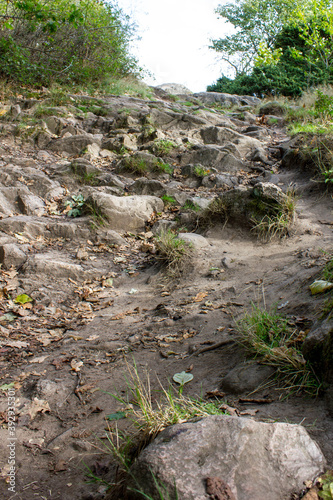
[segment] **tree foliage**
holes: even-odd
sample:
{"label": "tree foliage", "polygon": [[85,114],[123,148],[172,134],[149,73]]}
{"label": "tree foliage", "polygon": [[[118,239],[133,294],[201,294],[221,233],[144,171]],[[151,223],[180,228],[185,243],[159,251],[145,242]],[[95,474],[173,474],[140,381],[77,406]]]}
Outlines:
{"label": "tree foliage", "polygon": [[129,56],[128,45],[133,31],[128,19],[116,6],[103,0],[0,0],[0,77],[26,83],[45,85],[55,81],[61,83],[79,83],[95,80],[110,75],[123,75],[135,70],[136,62]]}
{"label": "tree foliage", "polygon": [[[271,29],[265,12],[263,16],[264,25],[267,21],[269,30],[262,28],[262,24],[258,23],[258,33],[263,29],[264,35],[261,42],[256,37],[257,44],[251,55],[251,60],[248,66],[248,71],[238,71],[234,80],[223,76],[213,85],[209,86],[206,90],[242,94],[255,94],[260,96],[267,94],[294,96],[300,95],[304,89],[321,84],[333,83],[333,12],[331,0],[314,0],[311,4],[305,3],[301,6],[294,5],[292,18],[286,14],[284,24],[278,23],[278,30]],[[236,32],[235,37],[239,36],[240,32]],[[268,33],[272,34],[268,38]]]}
{"label": "tree foliage", "polygon": [[253,67],[254,61],[260,51],[261,47],[273,48],[276,37],[284,25],[288,23],[292,17],[294,12],[298,5],[298,0],[237,0],[236,3],[228,3],[224,5],[220,5],[216,10],[217,14],[231,24],[235,31],[234,33],[225,37],[220,39],[212,40],[212,48],[218,52],[223,60],[230,64],[235,71],[236,75],[246,73]]}

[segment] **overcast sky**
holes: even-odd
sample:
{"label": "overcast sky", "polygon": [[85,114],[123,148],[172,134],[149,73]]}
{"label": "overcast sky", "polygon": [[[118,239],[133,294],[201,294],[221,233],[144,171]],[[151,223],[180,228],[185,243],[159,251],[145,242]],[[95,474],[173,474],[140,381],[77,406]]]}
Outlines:
{"label": "overcast sky", "polygon": [[205,91],[207,85],[215,82],[221,75],[223,67],[216,52],[208,48],[211,38],[222,38],[227,30],[223,21],[219,19],[214,10],[224,0],[117,0],[118,5],[138,26],[137,33],[142,39],[134,42],[132,51],[139,61],[154,77],[145,77],[146,84],[159,85],[165,83],[181,83],[194,92]]}

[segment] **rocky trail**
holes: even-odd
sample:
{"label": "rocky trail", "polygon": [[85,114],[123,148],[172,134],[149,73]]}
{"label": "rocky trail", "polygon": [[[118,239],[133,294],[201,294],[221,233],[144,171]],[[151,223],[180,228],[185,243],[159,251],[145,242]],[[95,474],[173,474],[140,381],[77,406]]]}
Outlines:
{"label": "rocky trail", "polygon": [[[236,319],[254,303],[278,308],[305,337],[332,328],[331,323],[318,319],[327,295],[311,295],[309,285],[316,279],[332,251],[332,196],[296,160],[295,147],[283,129],[283,119],[255,98],[206,93],[174,97],[156,88],[154,98],[70,96],[66,104],[54,103],[48,93],[29,99],[20,98],[1,105],[0,138],[0,337],[1,395],[0,486],[1,498],[23,500],[94,500],[105,498],[106,484],[86,481],[88,468],[98,477],[111,482],[115,466],[104,448],[106,428],[115,424],[105,418],[124,408],[110,393],[125,395],[127,366],[136,363],[139,373],[149,370],[152,391],[167,386],[176,372],[190,371],[194,379],[183,388],[187,397],[218,395],[231,413],[255,422],[284,422],[302,425],[322,451],[328,468],[333,468],[333,394],[331,388],[314,399],[301,392],[286,398],[284,389],[272,383],[270,368],[253,360],[237,342]],[[251,229],[253,192],[259,192],[262,199],[278,199],[292,187],[297,197],[296,219],[287,237],[264,242]],[[176,228],[192,246],[192,261],[176,283],[167,283],[156,253],[156,236],[161,230]],[[15,392],[16,492],[8,490],[8,385]],[[298,498],[302,487],[286,474],[280,496],[273,495],[239,495],[238,500]],[[214,198],[221,199],[228,210],[228,218],[213,218],[202,225],[200,218]],[[211,491],[181,498],[234,498]],[[314,351],[321,365],[320,350]],[[308,342],[309,359],[313,344]]]}

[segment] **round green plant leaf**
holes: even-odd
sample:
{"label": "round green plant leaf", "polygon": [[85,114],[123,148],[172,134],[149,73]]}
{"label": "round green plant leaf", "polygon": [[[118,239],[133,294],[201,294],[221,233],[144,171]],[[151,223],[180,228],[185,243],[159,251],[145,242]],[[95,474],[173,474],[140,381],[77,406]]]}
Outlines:
{"label": "round green plant leaf", "polygon": [[119,411],[112,414],[107,415],[105,418],[110,421],[124,419],[122,418],[126,418],[126,412],[120,411]]}
{"label": "round green plant leaf", "polygon": [[333,283],[323,280],[316,280],[311,284],[309,288],[310,288],[312,295],[322,293],[332,288],[333,288]]}
{"label": "round green plant leaf", "polygon": [[174,374],[173,379],[175,382],[181,385],[183,385],[189,382],[193,379],[193,375],[191,373],[187,373],[184,371],[180,372],[182,373],[178,373]]}
{"label": "round green plant leaf", "polygon": [[33,302],[33,299],[29,296],[26,294],[20,294],[22,295],[18,295],[14,300],[15,303],[19,304],[23,304],[31,302]]}

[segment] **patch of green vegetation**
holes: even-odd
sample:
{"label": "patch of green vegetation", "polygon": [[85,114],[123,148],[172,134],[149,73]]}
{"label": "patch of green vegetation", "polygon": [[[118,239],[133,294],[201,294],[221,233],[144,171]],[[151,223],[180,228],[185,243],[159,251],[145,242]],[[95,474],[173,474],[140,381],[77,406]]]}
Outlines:
{"label": "patch of green vegetation", "polygon": [[68,104],[72,104],[73,100],[70,98],[69,93],[65,86],[61,86],[58,84],[53,84],[49,89],[49,96],[47,100],[47,104],[51,106],[59,107],[60,106],[64,106]]}
{"label": "patch of green vegetation", "polygon": [[288,319],[277,313],[276,309],[268,310],[252,304],[252,310],[244,315],[242,319],[236,321],[236,326],[239,336],[239,342],[262,363],[276,368],[277,379],[283,388],[289,393],[296,393],[303,391],[314,396],[318,395],[321,386],[320,382],[315,375],[309,363],[304,360],[301,350],[301,343],[299,340],[299,333],[296,327],[290,323]]}
{"label": "patch of green vegetation", "polygon": [[290,135],[303,134],[317,135],[332,134],[333,132],[333,125],[332,121],[333,113],[333,102],[332,87],[329,86],[325,87],[320,87],[315,90],[305,92],[298,102],[298,106],[288,108],[287,120],[290,124],[288,128]]}
{"label": "patch of green vegetation", "polygon": [[75,107],[84,113],[86,113],[90,112],[98,116],[103,116],[103,117],[107,116],[108,112],[104,107],[97,105],[91,104],[89,105],[79,104]]}
{"label": "patch of green vegetation", "polygon": [[319,483],[321,489],[318,491],[318,495],[320,499],[327,500],[333,500],[333,471],[329,471],[325,473],[325,474],[318,478],[317,482]]}
{"label": "patch of green vegetation", "polygon": [[271,203],[269,204],[260,199],[252,201],[254,210],[258,215],[254,214],[251,221],[253,225],[252,230],[264,241],[270,241],[276,237],[281,238],[289,236],[290,232],[295,220],[296,198],[293,191],[289,190],[286,194],[285,198],[280,202],[275,204]]}
{"label": "patch of green vegetation", "polygon": [[325,299],[324,303],[321,309],[321,316],[320,314],[321,319],[330,318],[332,317],[333,313],[333,296],[329,297],[330,298]]}
{"label": "patch of green vegetation", "polygon": [[85,203],[85,200],[83,195],[81,194],[77,194],[79,195],[72,195],[70,200],[68,200],[63,204],[67,207],[70,207],[70,209],[67,213],[68,218],[69,217],[77,217],[82,215],[83,207]]}
{"label": "patch of green vegetation", "polygon": [[42,118],[46,116],[57,116],[64,117],[68,115],[65,111],[58,109],[57,110],[52,107],[47,106],[44,104],[39,104],[35,109],[33,113],[34,117],[37,118]]}
{"label": "patch of green vegetation", "polygon": [[91,219],[91,228],[93,229],[97,229],[106,225],[107,223],[107,219],[100,208],[96,206],[96,204],[92,202],[88,199],[84,204],[82,208],[82,215],[88,215]]}
{"label": "patch of green vegetation", "polygon": [[176,200],[173,196],[165,195],[164,194],[161,198],[165,205],[166,206],[174,206],[178,204]]}
{"label": "patch of green vegetation", "polygon": [[123,165],[124,169],[129,171],[130,172],[141,175],[145,174],[148,172],[148,168],[146,162],[142,158],[134,157],[136,156],[131,156],[129,157],[125,157],[123,161]]}
{"label": "patch of green vegetation", "polygon": [[217,223],[226,223],[228,216],[228,211],[226,206],[224,202],[219,198],[214,198],[210,203],[207,208],[203,210],[199,217],[199,224],[204,227],[213,225]]}
{"label": "patch of green vegetation", "polygon": [[165,173],[171,175],[173,174],[173,170],[169,163],[165,163],[162,161],[159,160],[155,162],[152,167],[152,171],[160,173]]}
{"label": "patch of green vegetation", "polygon": [[324,267],[321,274],[321,279],[331,282],[333,282],[333,255],[332,255],[327,262]]}
{"label": "patch of green vegetation", "polygon": [[199,178],[202,178],[206,176],[207,175],[209,175],[210,171],[208,168],[204,168],[204,167],[200,165],[196,165],[195,167],[194,165],[194,175]]}
{"label": "patch of green vegetation", "polygon": [[122,95],[128,95],[141,98],[150,100],[153,99],[153,92],[148,85],[145,84],[134,76],[121,77],[115,78],[107,78],[103,83],[101,87],[101,95],[110,94],[119,96]]}
{"label": "patch of green vegetation", "polygon": [[322,135],[326,134],[333,133],[333,125],[330,123],[320,123],[322,122],[314,123],[297,123],[297,122],[292,124],[287,128],[291,136],[294,136],[301,133]]}
{"label": "patch of green vegetation", "polygon": [[189,200],[187,200],[182,208],[185,210],[190,210],[196,212],[202,211],[199,205]]}
{"label": "patch of green vegetation", "polygon": [[162,232],[156,239],[157,257],[166,271],[166,276],[171,280],[176,279],[182,275],[185,270],[189,267],[192,250],[189,244],[182,239],[178,238],[177,235],[170,230]]}
{"label": "patch of green vegetation", "polygon": [[89,172],[91,173],[86,173],[81,177],[83,185],[88,185],[95,186],[99,183],[97,178],[99,174],[97,173],[99,172]]}
{"label": "patch of green vegetation", "polygon": [[168,140],[164,139],[159,139],[154,141],[154,143],[152,147],[153,153],[157,155],[158,156],[165,156],[170,154],[173,150],[177,148],[177,144],[173,141]]}
{"label": "patch of green vegetation", "polygon": [[[127,365],[127,373],[125,377],[127,387],[126,396],[121,395],[117,392],[109,394],[121,404],[123,410],[109,416],[111,420],[119,418],[118,414],[122,416],[132,424],[126,427],[126,432],[121,432],[118,424],[115,430],[110,429],[107,433],[107,441],[101,441],[103,447],[101,451],[105,451],[113,456],[117,463],[120,471],[118,484],[112,485],[113,491],[117,490],[118,498],[126,498],[126,491],[134,491],[149,500],[155,498],[144,493],[140,487],[140,483],[131,471],[131,467],[137,457],[146,446],[166,427],[195,418],[201,418],[211,415],[226,415],[225,411],[221,409],[221,400],[206,401],[200,398],[190,398],[183,395],[180,389],[184,384],[179,387],[177,391],[171,384],[166,390],[160,383],[156,391],[152,389],[148,371],[140,375],[134,361],[133,367]],[[152,475],[152,481],[161,500],[178,499],[176,488],[170,498],[163,485]],[[92,480],[97,481],[95,475],[88,474]]]}

